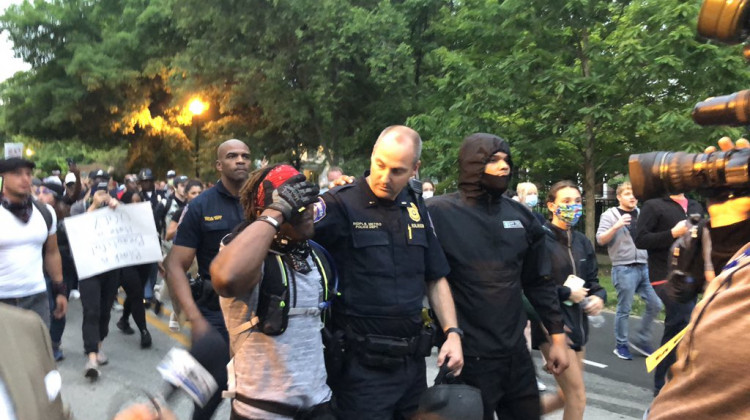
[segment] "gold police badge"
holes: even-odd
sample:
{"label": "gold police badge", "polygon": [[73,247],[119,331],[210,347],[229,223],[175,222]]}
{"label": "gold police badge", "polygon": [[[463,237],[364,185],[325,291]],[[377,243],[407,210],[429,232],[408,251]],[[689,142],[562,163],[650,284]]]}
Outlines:
{"label": "gold police badge", "polygon": [[421,218],[417,207],[414,202],[410,203],[410,207],[407,208],[409,216],[414,222],[421,222]]}

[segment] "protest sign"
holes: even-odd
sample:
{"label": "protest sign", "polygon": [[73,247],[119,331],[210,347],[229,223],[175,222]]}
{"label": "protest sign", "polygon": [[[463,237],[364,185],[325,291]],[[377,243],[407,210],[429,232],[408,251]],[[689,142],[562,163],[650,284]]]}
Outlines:
{"label": "protest sign", "polygon": [[68,218],[64,221],[79,278],[84,279],[117,268],[160,261],[162,257],[160,245],[150,204],[146,202],[123,205],[119,205],[116,209],[104,208]]}
{"label": "protest sign", "polygon": [[21,158],[23,157],[23,143],[4,143],[4,156],[6,159],[14,157]]}

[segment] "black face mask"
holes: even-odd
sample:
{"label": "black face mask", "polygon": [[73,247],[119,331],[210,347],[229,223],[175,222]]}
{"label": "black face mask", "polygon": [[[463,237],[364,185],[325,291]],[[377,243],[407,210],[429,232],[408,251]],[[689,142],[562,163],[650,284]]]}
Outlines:
{"label": "black face mask", "polygon": [[33,212],[31,197],[21,203],[14,203],[9,200],[0,193],[0,205],[8,210],[8,211],[25,224],[28,223]]}
{"label": "black face mask", "polygon": [[491,196],[495,197],[499,197],[507,190],[510,177],[509,175],[499,176],[491,175],[483,172],[481,177],[480,182],[481,187],[488,192]]}

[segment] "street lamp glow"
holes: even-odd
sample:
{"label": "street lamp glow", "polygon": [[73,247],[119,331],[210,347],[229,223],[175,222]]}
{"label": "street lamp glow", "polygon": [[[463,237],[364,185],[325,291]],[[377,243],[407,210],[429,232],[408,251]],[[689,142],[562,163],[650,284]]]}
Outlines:
{"label": "street lamp glow", "polygon": [[204,102],[197,98],[195,98],[190,102],[189,107],[188,107],[191,113],[195,116],[200,115],[207,109],[208,109],[208,104]]}
{"label": "street lamp glow", "polygon": [[25,153],[27,157],[30,157],[34,155],[34,150],[29,147],[28,146],[25,152]]}

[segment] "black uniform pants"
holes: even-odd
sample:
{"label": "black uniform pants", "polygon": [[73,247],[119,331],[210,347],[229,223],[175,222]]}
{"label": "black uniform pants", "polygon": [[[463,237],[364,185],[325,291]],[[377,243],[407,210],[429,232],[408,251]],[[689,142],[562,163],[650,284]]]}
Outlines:
{"label": "black uniform pants", "polygon": [[[695,299],[687,303],[680,303],[674,300],[668,293],[668,286],[666,283],[655,287],[655,291],[664,304],[665,312],[664,331],[661,343],[663,345],[670,340],[687,326],[696,303]],[[658,395],[661,389],[665,384],[666,376],[670,367],[676,360],[676,348],[656,367],[654,379],[654,395]]]}
{"label": "black uniform pants", "polygon": [[337,419],[380,420],[409,419],[416,413],[420,397],[426,389],[426,370],[424,357],[416,356],[405,356],[402,365],[391,369],[367,367],[361,364],[356,354],[348,354],[340,374],[335,378],[328,377],[333,394],[332,407]]}
{"label": "black uniform pants", "polygon": [[116,269],[85,279],[79,281],[79,289],[83,311],[83,315],[82,332],[84,344],[84,349],[86,353],[99,352],[98,344],[108,335],[111,309],[120,283],[120,270]]}
{"label": "black uniform pants", "polygon": [[479,388],[482,396],[484,412],[483,420],[493,420],[496,413],[500,420],[529,420],[540,419],[540,401],[536,381],[535,368],[529,352],[525,348],[520,352],[502,357],[489,359],[474,357],[465,357],[465,363],[460,377],[466,384]]}

